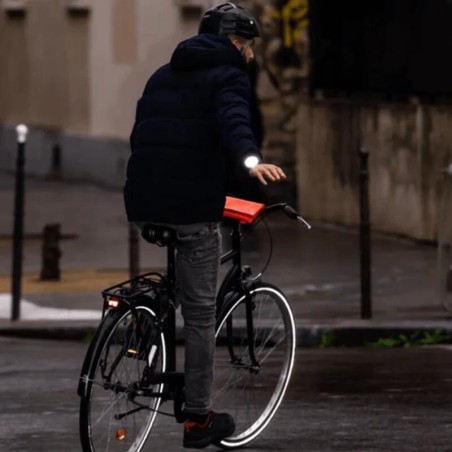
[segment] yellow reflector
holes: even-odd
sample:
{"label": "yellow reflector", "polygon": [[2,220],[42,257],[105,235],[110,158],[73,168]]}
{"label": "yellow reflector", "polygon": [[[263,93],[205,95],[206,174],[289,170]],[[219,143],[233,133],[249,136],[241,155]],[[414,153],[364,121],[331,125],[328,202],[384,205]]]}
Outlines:
{"label": "yellow reflector", "polygon": [[119,428],[116,432],[116,438],[118,441],[122,441],[126,438],[127,432],[128,431],[124,428]]}
{"label": "yellow reflector", "polygon": [[138,351],[134,349],[128,349],[127,352],[131,354],[135,354],[134,355],[138,354]]}

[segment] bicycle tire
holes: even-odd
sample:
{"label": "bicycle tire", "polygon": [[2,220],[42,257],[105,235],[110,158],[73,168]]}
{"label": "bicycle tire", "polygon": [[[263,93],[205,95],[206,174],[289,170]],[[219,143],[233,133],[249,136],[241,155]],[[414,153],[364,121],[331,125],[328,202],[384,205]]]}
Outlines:
{"label": "bicycle tire", "polygon": [[[216,409],[227,412],[233,416],[236,426],[235,434],[216,445],[226,448],[233,448],[245,446],[252,441],[267,427],[281,403],[287,388],[292,371],[295,357],[296,339],[295,323],[291,307],[286,297],[277,287],[265,283],[261,283],[249,291],[253,306],[254,340],[255,355],[260,367],[253,370],[247,344],[245,309],[245,296],[237,294],[229,298],[227,305],[220,313],[217,323],[215,364],[213,390],[213,403]],[[232,362],[228,344],[233,343],[234,356],[239,359]],[[232,320],[232,327],[228,333],[228,326]]]}
{"label": "bicycle tire", "polygon": [[[103,331],[97,336],[98,343],[91,347],[92,357],[86,376],[86,387],[80,403],[80,438],[83,452],[117,451],[126,452],[137,452],[141,451],[152,429],[161,401],[160,397],[145,397],[137,391],[137,384],[141,382],[146,368],[161,372],[166,371],[166,345],[163,333],[158,334],[151,345],[150,339],[155,333],[155,314],[148,306],[135,305],[135,315],[130,308],[119,312],[109,312],[106,320],[102,324]],[[157,392],[163,392],[163,383],[151,387]]]}

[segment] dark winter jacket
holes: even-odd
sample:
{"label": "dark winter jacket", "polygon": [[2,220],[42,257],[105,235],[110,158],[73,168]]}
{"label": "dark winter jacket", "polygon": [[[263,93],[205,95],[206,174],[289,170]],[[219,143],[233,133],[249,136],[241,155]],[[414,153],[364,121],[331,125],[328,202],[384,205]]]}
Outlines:
{"label": "dark winter jacket", "polygon": [[128,162],[126,187],[124,191],[126,208],[129,221],[147,221],[186,224],[221,220],[224,206],[228,173],[226,169],[233,165],[243,165],[244,157],[254,154],[260,155],[250,127],[250,87],[244,61],[240,53],[227,38],[209,34],[202,34],[182,42],[176,49],[169,64],[162,67],[151,76],[137,105],[136,119],[131,138],[132,154]]}

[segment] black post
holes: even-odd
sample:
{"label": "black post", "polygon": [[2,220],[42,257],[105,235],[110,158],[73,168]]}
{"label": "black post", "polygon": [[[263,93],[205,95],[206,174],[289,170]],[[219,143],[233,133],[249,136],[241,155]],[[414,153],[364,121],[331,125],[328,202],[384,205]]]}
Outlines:
{"label": "black post", "polygon": [[57,144],[55,144],[52,148],[51,169],[50,167],[49,177],[53,179],[57,180],[61,179],[62,159],[61,154],[61,147]]}
{"label": "black post", "polygon": [[139,238],[138,231],[137,227],[133,224],[129,222],[129,270],[130,278],[134,278],[139,276]]}
{"label": "black post", "polygon": [[22,272],[23,229],[24,211],[24,177],[25,155],[25,146],[28,130],[25,125],[20,125],[16,127],[17,137],[17,145],[18,143],[16,166],[15,191],[14,221],[13,242],[12,280],[12,301],[11,320],[18,320],[20,316],[21,282]]}
{"label": "black post", "polygon": [[371,238],[370,223],[369,188],[369,176],[368,163],[369,153],[365,148],[360,148],[359,152],[360,160],[360,256],[361,278],[361,319],[372,319],[371,279]]}
{"label": "black post", "polygon": [[42,264],[40,276],[40,281],[49,280],[61,280],[61,275],[59,262],[62,254],[60,248],[60,239],[62,238],[60,230],[62,226],[59,224],[46,224],[43,231],[42,254]]}

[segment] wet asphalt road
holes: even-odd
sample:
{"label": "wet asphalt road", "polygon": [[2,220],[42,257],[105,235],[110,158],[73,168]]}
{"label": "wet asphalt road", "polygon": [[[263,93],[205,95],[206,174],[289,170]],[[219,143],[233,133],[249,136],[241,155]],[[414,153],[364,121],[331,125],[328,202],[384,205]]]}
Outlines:
{"label": "wet asphalt road", "polygon": [[[452,450],[452,346],[435,346],[421,348],[399,349],[334,348],[328,349],[298,349],[297,361],[291,385],[281,409],[270,426],[247,450],[251,451],[304,451],[308,452],[357,451],[439,452]],[[78,400],[76,389],[79,370],[86,347],[83,343],[0,338],[0,452],[71,452],[80,451],[78,436]],[[183,451],[181,445],[182,432],[180,426],[165,417],[147,443],[144,451]]]}

